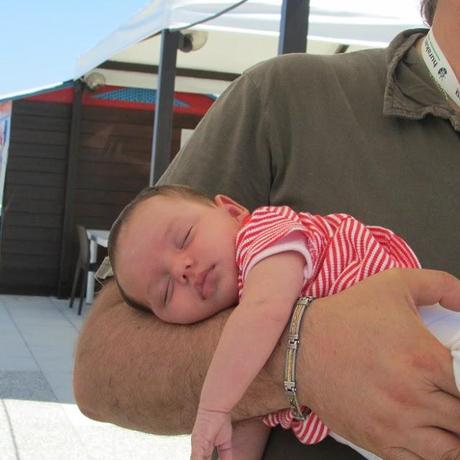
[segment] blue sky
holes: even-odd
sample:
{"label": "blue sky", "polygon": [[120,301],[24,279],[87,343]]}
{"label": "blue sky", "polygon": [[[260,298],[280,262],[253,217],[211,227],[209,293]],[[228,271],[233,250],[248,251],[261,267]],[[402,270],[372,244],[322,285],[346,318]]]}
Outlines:
{"label": "blue sky", "polygon": [[0,38],[0,100],[4,95],[64,80],[71,78],[75,62],[78,56],[88,50],[147,4],[149,0],[0,0]]}

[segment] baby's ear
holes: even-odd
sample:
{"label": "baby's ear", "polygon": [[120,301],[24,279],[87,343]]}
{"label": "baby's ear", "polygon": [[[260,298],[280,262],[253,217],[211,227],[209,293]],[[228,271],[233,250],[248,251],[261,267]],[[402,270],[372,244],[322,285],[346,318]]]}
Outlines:
{"label": "baby's ear", "polygon": [[244,218],[249,214],[249,211],[243,206],[229,197],[223,194],[219,194],[214,197],[214,202],[217,206],[226,210],[230,215],[236,219],[241,223]]}

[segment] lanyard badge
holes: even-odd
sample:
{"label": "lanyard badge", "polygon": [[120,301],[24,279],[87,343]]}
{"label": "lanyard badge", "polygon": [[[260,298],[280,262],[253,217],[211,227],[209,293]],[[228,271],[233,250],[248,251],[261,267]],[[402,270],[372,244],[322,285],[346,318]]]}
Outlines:
{"label": "lanyard badge", "polygon": [[431,30],[430,29],[422,44],[422,57],[433,79],[440,89],[444,93],[460,107],[460,85],[454,72],[439,46]]}

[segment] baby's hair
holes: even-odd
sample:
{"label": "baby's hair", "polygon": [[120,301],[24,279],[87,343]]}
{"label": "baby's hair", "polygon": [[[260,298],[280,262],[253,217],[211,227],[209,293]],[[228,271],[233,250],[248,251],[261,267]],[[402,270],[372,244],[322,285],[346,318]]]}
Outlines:
{"label": "baby's hair", "polygon": [[129,203],[122,210],[114,222],[111,228],[108,241],[108,253],[111,264],[114,277],[124,301],[130,306],[139,310],[151,312],[149,308],[142,304],[140,304],[129,297],[122,288],[118,281],[116,271],[116,252],[118,239],[121,229],[125,223],[129,221],[139,204],[147,200],[156,196],[163,196],[176,197],[191,200],[198,201],[208,205],[212,205],[212,200],[203,193],[185,185],[162,185],[160,186],[150,186],[145,188]]}

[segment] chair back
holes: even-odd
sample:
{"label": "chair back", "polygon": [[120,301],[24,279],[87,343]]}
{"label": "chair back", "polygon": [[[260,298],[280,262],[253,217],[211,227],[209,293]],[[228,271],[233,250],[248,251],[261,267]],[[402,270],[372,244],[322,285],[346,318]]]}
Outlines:
{"label": "chair back", "polygon": [[77,229],[79,245],[79,258],[82,269],[87,270],[89,269],[90,259],[89,241],[85,227],[81,225],[77,225]]}

